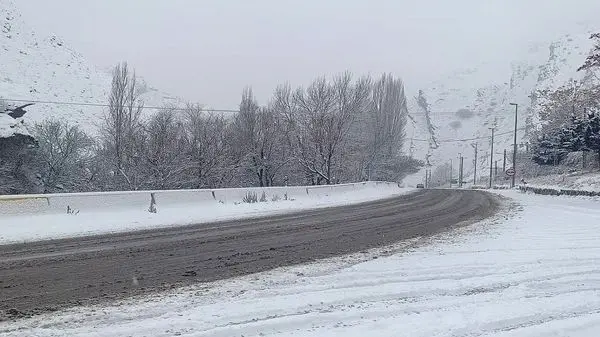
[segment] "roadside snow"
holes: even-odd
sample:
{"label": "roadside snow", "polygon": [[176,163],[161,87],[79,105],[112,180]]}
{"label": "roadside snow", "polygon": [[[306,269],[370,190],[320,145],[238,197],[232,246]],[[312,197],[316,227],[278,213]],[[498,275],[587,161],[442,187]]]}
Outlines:
{"label": "roadside snow", "polygon": [[376,259],[362,255],[273,271],[179,290],[169,294],[129,300],[107,307],[80,308],[0,325],[0,336],[40,336],[315,336],[598,336],[600,332],[600,211],[597,200],[535,196],[505,190],[502,194],[515,198],[520,206],[513,205],[509,217],[501,215],[496,220],[463,229],[461,233],[440,235],[428,245],[397,247],[394,254]]}
{"label": "roadside snow", "polygon": [[577,172],[575,173],[570,173],[542,176],[534,178],[526,179],[529,185],[533,185],[537,187],[544,187],[560,189],[573,189],[600,192],[600,172]]}
{"label": "roadside snow", "polygon": [[410,193],[413,189],[400,189],[395,184],[386,185],[366,186],[350,192],[336,192],[328,195],[299,197],[295,199],[263,202],[253,204],[239,203],[222,203],[213,202],[196,205],[192,204],[184,204],[180,206],[160,207],[158,213],[154,214],[146,211],[147,207],[134,210],[119,210],[108,212],[84,212],[77,214],[51,214],[3,216],[1,221],[0,244],[96,234],[122,232],[154,228],[204,223],[282,213],[310,209],[344,205],[365,202]]}

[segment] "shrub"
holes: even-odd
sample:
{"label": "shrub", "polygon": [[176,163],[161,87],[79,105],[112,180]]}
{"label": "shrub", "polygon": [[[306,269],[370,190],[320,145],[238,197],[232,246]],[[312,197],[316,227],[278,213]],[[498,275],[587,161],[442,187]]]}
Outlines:
{"label": "shrub", "polygon": [[252,192],[247,192],[245,196],[243,197],[242,201],[245,203],[257,203],[258,201],[258,197],[256,193]]}
{"label": "shrub", "polygon": [[452,121],[449,125],[452,129],[456,130],[462,127],[462,123],[459,121]]}
{"label": "shrub", "polygon": [[79,214],[79,210],[76,210],[72,209],[68,204],[67,208],[66,213],[71,215],[75,215]]}
{"label": "shrub", "polygon": [[468,109],[461,109],[456,112],[457,117],[458,117],[461,119],[468,119],[472,118],[475,114],[474,112]]}

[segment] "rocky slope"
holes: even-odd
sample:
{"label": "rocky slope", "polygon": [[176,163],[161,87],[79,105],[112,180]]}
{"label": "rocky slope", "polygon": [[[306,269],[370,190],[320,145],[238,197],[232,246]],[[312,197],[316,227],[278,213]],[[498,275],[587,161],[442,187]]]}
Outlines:
{"label": "rocky slope", "polygon": [[[461,71],[435,83],[411,96],[409,109],[411,117],[407,133],[406,151],[427,162],[433,168],[454,161],[455,177],[459,153],[464,156],[464,170],[465,180],[473,181],[474,145],[478,145],[478,176],[489,176],[491,127],[495,127],[494,153],[501,170],[504,149],[512,150],[514,123],[514,107],[510,103],[519,104],[518,129],[518,142],[523,148],[529,139],[530,130],[539,124],[538,107],[541,102],[533,94],[539,90],[554,89],[573,80],[581,80],[586,74],[575,70],[581,65],[591,49],[590,31],[585,30],[580,33],[565,35],[549,43],[543,42],[531,45],[521,58],[512,62],[503,69],[492,69],[484,64]],[[414,184],[423,180],[425,176],[424,170],[418,174],[406,180],[407,184]]]}
{"label": "rocky slope", "polygon": [[[17,9],[13,0],[0,0],[0,100],[4,99],[4,105],[15,107],[33,101],[84,102],[84,103],[101,104],[106,103],[111,80],[111,74],[99,70],[87,62],[83,56],[70,48],[58,36],[46,36],[38,34],[29,28]],[[47,104],[36,103],[26,109],[27,113],[22,119],[14,120],[0,113],[0,137],[15,132],[25,132],[32,123],[47,118],[57,118],[66,120],[80,125],[89,132],[94,132],[105,108],[90,106]],[[146,105],[161,105],[178,99],[144,85],[144,93],[142,98]],[[15,102],[6,100],[23,100],[23,102]]]}

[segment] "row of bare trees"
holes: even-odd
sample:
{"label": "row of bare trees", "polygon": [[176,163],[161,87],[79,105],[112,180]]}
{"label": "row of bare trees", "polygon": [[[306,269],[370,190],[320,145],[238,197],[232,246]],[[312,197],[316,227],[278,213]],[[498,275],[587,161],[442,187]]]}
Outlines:
{"label": "row of bare trees", "polygon": [[49,120],[37,125],[34,136],[37,142],[36,161],[39,192],[50,193],[54,192],[234,187],[309,184],[327,184],[368,180],[384,180],[397,181],[407,174],[416,171],[420,163],[401,154],[408,110],[403,83],[392,75],[383,75],[376,80],[366,76],[355,79],[350,73],[339,74],[330,80],[324,77],[316,79],[306,87],[293,88],[287,84],[277,87],[267,105],[260,105],[250,88],[243,90],[238,114],[219,114],[207,112],[197,105],[188,105],[185,109],[169,107],[156,111],[145,109],[136,75],[125,63],[115,66],[108,107],[97,138],[93,139],[75,126],[63,121]]}
{"label": "row of bare trees", "polygon": [[295,175],[294,183],[323,184],[367,180],[400,180],[403,176],[416,170],[418,162],[402,155],[403,140],[408,111],[402,82],[390,75],[382,75],[377,81],[365,76],[354,80],[350,73],[343,73],[329,80],[323,77],[315,80],[306,88],[300,87],[293,90],[289,84],[278,86],[267,106],[259,108],[249,89],[244,94],[236,121],[244,143],[249,145],[250,163],[262,187],[272,185],[283,172]]}

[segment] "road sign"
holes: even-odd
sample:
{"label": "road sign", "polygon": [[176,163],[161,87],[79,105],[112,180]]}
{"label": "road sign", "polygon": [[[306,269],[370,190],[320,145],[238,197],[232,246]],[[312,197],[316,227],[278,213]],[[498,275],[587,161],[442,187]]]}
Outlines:
{"label": "road sign", "polygon": [[515,175],[515,171],[514,168],[510,168],[506,170],[505,174],[510,177],[514,176]]}

